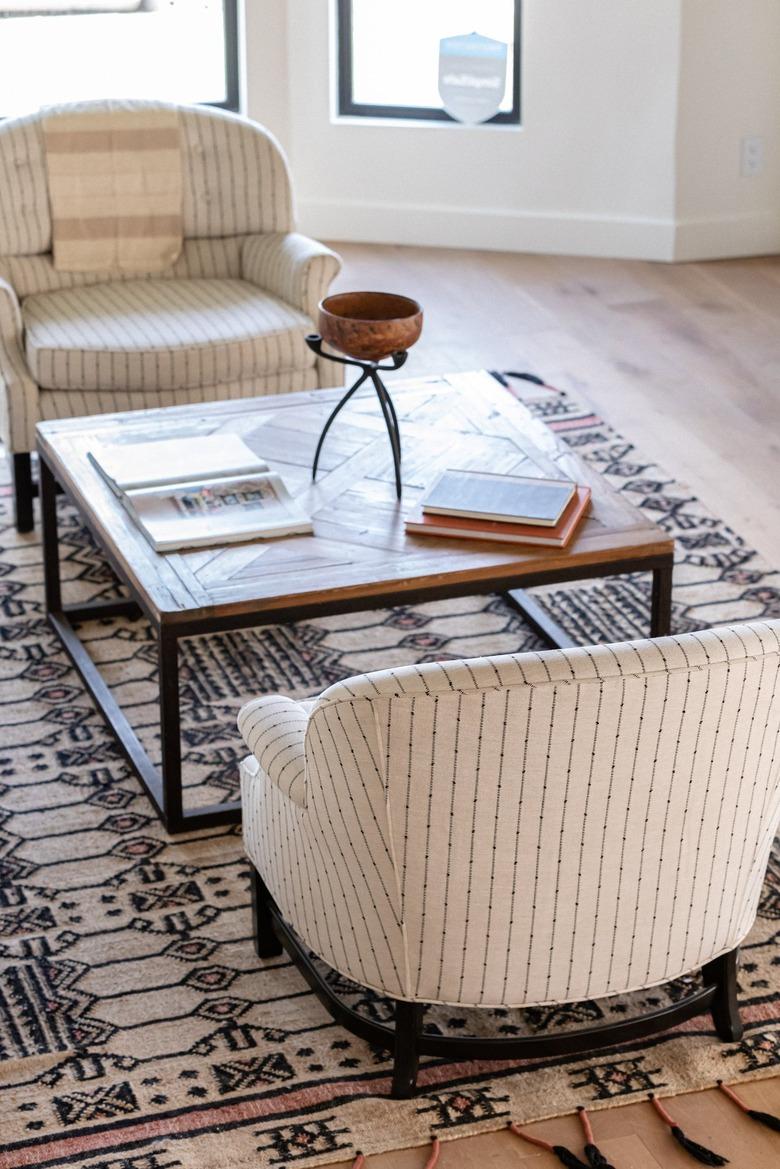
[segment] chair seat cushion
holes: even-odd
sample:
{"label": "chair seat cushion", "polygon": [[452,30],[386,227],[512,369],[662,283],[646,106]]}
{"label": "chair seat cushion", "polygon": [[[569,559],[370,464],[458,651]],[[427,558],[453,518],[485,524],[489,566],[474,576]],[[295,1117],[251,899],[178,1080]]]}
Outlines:
{"label": "chair seat cushion", "polygon": [[235,279],[198,279],[164,280],[145,279],[66,289],[27,297],[23,303],[27,360],[32,374],[41,388],[51,390],[117,390],[134,392],[212,386],[285,370],[309,369],[316,360],[303,339],[313,326],[304,314],[248,282]]}

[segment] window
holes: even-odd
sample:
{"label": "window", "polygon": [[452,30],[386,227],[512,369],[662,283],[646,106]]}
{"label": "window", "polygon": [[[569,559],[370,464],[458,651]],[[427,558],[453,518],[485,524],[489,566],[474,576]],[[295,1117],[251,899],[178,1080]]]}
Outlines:
{"label": "window", "polygon": [[238,103],[237,0],[0,0],[0,116],[10,116],[33,112],[42,106],[73,101],[111,97],[160,99],[188,103],[208,103],[236,110]]}
{"label": "window", "polygon": [[338,0],[338,105],[339,115],[443,121],[461,120],[447,111],[440,90],[440,44],[445,37],[479,41],[489,53],[491,45],[501,52],[506,71],[506,83],[497,113],[485,119],[491,123],[520,124],[520,0]]}

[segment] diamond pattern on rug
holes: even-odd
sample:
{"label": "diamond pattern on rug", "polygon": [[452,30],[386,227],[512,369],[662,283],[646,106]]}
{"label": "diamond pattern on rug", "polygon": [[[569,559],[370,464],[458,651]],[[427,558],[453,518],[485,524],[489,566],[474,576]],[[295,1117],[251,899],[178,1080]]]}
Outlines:
{"label": "diamond pattern on rug", "polygon": [[645,1057],[596,1063],[572,1076],[572,1087],[576,1089],[585,1089],[589,1091],[591,1100],[606,1100],[621,1096],[634,1096],[638,1093],[646,1094],[667,1087],[667,1083],[661,1079],[662,1071],[661,1067],[649,1067],[648,1063],[656,1062]]}
{"label": "diamond pattern on rug", "polygon": [[270,1130],[262,1134],[270,1143],[259,1147],[257,1152],[273,1152],[268,1163],[272,1165],[284,1165],[294,1161],[311,1160],[312,1155],[330,1154],[348,1150],[351,1146],[338,1140],[350,1130],[335,1126],[335,1116],[326,1119],[303,1123],[297,1123]]}
{"label": "diamond pattern on rug", "polygon": [[466,1089],[440,1093],[431,1093],[424,1104],[417,1109],[420,1116],[430,1115],[431,1131],[448,1129],[457,1125],[480,1123],[486,1120],[493,1120],[510,1117],[508,1095],[496,1095],[485,1089]]}
{"label": "diamond pattern on rug", "polygon": [[131,1087],[127,1081],[120,1084],[98,1088],[93,1091],[81,1091],[53,1099],[61,1124],[69,1126],[82,1122],[91,1122],[122,1117],[138,1110],[138,1105]]}

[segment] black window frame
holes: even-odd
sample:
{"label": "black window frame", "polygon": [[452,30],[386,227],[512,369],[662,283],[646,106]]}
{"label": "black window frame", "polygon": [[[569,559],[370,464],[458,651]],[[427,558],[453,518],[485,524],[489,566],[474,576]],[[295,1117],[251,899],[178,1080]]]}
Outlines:
{"label": "black window frame", "polygon": [[[444,110],[434,107],[420,107],[377,105],[355,102],[353,98],[353,0],[337,0],[337,18],[338,116],[343,117],[360,117],[382,119],[461,123]],[[522,0],[514,0],[514,39],[512,101],[512,109],[500,112],[480,125],[521,125]]]}
{"label": "black window frame", "polygon": [[223,102],[215,102],[197,103],[224,109],[234,112],[240,112],[240,76],[239,53],[239,27],[238,0],[223,0],[225,59],[225,84],[226,96]]}

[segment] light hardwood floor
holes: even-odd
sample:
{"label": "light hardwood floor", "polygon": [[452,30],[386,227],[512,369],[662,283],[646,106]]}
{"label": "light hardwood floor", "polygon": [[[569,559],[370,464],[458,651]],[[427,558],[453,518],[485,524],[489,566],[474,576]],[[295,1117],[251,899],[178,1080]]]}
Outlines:
{"label": "light hardwood floor", "polygon": [[335,243],[346,263],[337,288],[379,288],[414,295],[427,312],[422,339],[412,352],[402,376],[485,367],[534,371],[555,386],[578,391],[616,428],[687,485],[774,565],[780,567],[780,257],[681,265]]}
{"label": "light hardwood floor", "polygon": [[[780,567],[780,257],[680,265],[334,243],[346,262],[337,288],[373,288],[410,294],[422,302],[426,315],[423,337],[411,355],[403,376],[485,367],[533,371],[560,388],[576,390],[607,420],[682,481],[775,566]],[[732,1169],[779,1169],[780,1137],[741,1116],[715,1090],[676,1099],[674,1108],[683,1126],[731,1159]],[[601,1147],[619,1169],[687,1169],[696,1163],[674,1144],[648,1104],[639,1103],[597,1114],[596,1129]],[[505,1132],[445,1145],[439,1169],[510,1169],[512,1165],[552,1169],[560,1163]],[[744,1085],[743,1096],[752,1107],[780,1114],[780,1078]],[[577,1119],[568,1117],[532,1126],[535,1133],[581,1150]],[[427,1155],[419,1149],[370,1158],[368,1169],[422,1169]]]}

